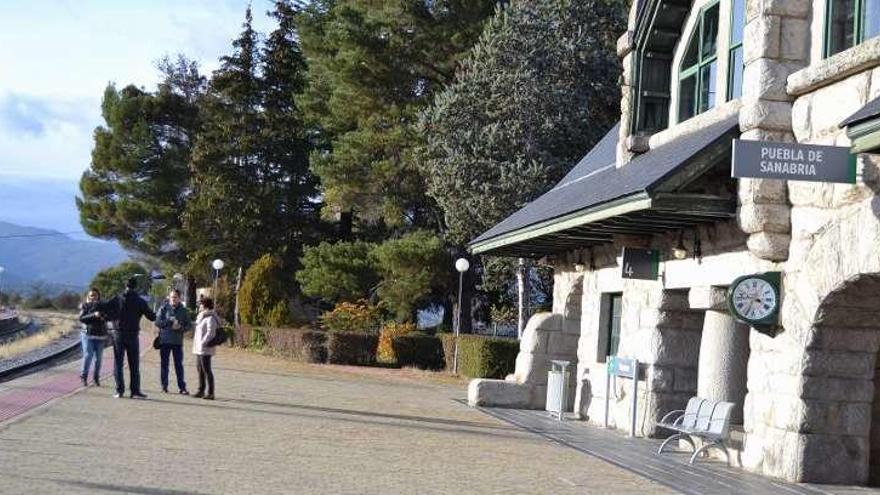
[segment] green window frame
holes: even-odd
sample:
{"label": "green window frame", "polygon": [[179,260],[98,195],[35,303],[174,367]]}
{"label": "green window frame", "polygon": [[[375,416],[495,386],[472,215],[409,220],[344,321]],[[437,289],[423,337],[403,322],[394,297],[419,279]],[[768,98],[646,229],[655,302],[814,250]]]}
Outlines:
{"label": "green window frame", "polygon": [[622,309],[622,293],[613,293],[607,294],[608,302],[608,307],[607,320],[605,323],[605,327],[607,339],[606,352],[605,356],[616,356],[619,348],[621,327]]}
{"label": "green window frame", "polygon": [[824,56],[828,57],[862,43],[866,40],[880,35],[880,0],[826,0]]}
{"label": "green window frame", "polygon": [[727,101],[742,97],[742,89],[744,68],[743,47],[743,43],[745,20],[745,0],[731,0],[731,17],[728,56]]}
{"label": "green window frame", "polygon": [[682,122],[714,107],[717,99],[717,73],[718,67],[717,54],[718,50],[719,2],[715,1],[707,5],[700,10],[699,19],[687,43],[679,71],[679,86],[678,121]]}

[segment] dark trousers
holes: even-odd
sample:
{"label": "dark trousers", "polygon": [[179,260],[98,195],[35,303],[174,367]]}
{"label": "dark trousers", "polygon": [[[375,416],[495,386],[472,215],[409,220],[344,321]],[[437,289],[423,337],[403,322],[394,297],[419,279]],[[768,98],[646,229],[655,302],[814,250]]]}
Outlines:
{"label": "dark trousers", "polygon": [[130,391],[133,395],[141,393],[140,384],[139,359],[139,337],[137,332],[118,332],[115,337],[114,344],[114,374],[116,385],[116,391],[120,394],[125,393],[125,383],[123,373],[123,362],[125,355],[127,357],[130,374]]}
{"label": "dark trousers", "polygon": [[198,393],[204,394],[206,389],[205,388],[207,381],[207,395],[214,395],[214,377],[211,366],[211,355],[197,355],[197,368],[199,376],[199,384]]}
{"label": "dark trousers", "polygon": [[186,384],[184,378],[183,349],[183,345],[175,345],[165,344],[160,347],[160,380],[163,390],[167,389],[169,380],[169,355],[173,357],[176,379],[177,377],[177,385],[179,390],[186,390]]}

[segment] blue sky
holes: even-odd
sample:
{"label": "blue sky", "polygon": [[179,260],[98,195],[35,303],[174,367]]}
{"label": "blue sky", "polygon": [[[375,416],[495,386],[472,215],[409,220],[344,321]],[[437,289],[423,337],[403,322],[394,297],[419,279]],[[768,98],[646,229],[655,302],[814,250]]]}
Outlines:
{"label": "blue sky", "polygon": [[[0,0],[0,220],[68,232],[81,231],[74,201],[79,177],[89,165],[94,128],[101,124],[100,101],[106,85],[112,81],[120,87],[131,83],[153,90],[157,81],[155,63],[165,55],[184,54],[200,63],[203,72],[208,73],[217,67],[219,57],[230,52],[232,39],[240,32],[248,0]],[[269,0],[253,0],[254,26],[264,34],[272,29],[273,23],[265,14],[273,6]]]}
{"label": "blue sky", "polygon": [[[0,4],[0,185],[17,178],[36,180],[49,179],[74,184],[89,164],[93,129],[100,124],[100,97],[109,81],[121,86],[131,83],[153,89],[158,78],[154,63],[163,56],[182,53],[200,62],[205,73],[216,68],[218,58],[231,50],[230,42],[239,33],[247,0],[144,0],[140,1],[106,0],[3,0]],[[273,26],[265,14],[272,6],[268,0],[252,0],[256,29],[265,33]]]}

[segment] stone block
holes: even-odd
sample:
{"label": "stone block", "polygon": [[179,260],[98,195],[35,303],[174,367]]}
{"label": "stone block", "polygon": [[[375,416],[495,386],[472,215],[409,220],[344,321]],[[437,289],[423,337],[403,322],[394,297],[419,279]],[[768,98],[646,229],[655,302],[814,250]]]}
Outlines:
{"label": "stone block", "polygon": [[698,375],[698,370],[695,368],[675,368],[674,375],[674,385],[673,390],[676,392],[696,393],[697,389]]}
{"label": "stone block", "polygon": [[672,391],[675,383],[675,368],[653,365],[648,367],[646,376],[647,378],[647,387],[649,391]]}
{"label": "stone block", "polygon": [[580,335],[560,332],[556,332],[549,334],[549,337],[547,355],[563,355],[565,360],[574,360],[576,355],[579,336]]}
{"label": "stone block", "polygon": [[[811,35],[810,23],[808,19],[804,18],[782,17],[781,19],[780,38],[780,54],[782,59],[792,61],[806,62],[809,58],[810,39]],[[807,65],[805,63],[789,73],[793,73]]]}
{"label": "stone block", "polygon": [[657,308],[661,310],[686,310],[690,307],[688,300],[688,290],[663,290],[661,294],[659,303],[658,303]]}
{"label": "stone block", "polygon": [[551,367],[550,361],[546,355],[538,355],[520,352],[517,356],[515,366],[515,376],[518,383],[525,383],[534,385],[547,383],[547,374]]}
{"label": "stone block", "polygon": [[814,93],[812,98],[813,106],[811,114],[811,123],[814,135],[835,134],[842,132],[838,126],[845,119],[864,105],[867,101],[871,71],[864,71],[828,86],[821,88]]}
{"label": "stone block", "polygon": [[565,319],[563,322],[562,332],[567,334],[580,335],[581,329],[581,323],[580,319]]}
{"label": "stone block", "polygon": [[783,233],[787,233],[791,231],[790,213],[790,209],[787,205],[776,204],[747,203],[740,206],[738,213],[738,217],[740,228],[745,232],[751,234],[764,231],[768,232]]}
{"label": "stone block", "polygon": [[696,286],[691,288],[688,295],[690,308],[702,310],[725,310],[727,307],[727,292],[726,288],[717,286]]}
{"label": "stone block", "polygon": [[759,258],[772,261],[783,261],[787,259],[788,255],[788,247],[791,240],[791,236],[787,234],[777,233],[761,232],[759,233],[751,234],[747,242],[747,246],[752,253]]}
{"label": "stone block", "polygon": [[780,131],[760,129],[751,129],[741,133],[741,139],[746,140],[777,141],[775,142],[787,142],[791,143],[796,142],[793,132],[788,131]]}
{"label": "stone block", "polygon": [[868,101],[871,101],[880,96],[880,67],[874,68],[871,73],[871,85],[869,91],[868,97]]}
{"label": "stone block", "polygon": [[530,329],[536,330],[553,331],[561,331],[563,318],[561,314],[543,312],[534,314],[529,320],[526,327],[526,332]]}
{"label": "stone block", "polygon": [[744,102],[739,117],[740,128],[744,131],[758,128],[766,130],[791,132],[791,103],[780,101],[758,100],[750,98]]}
{"label": "stone block", "polygon": [[771,203],[784,204],[787,202],[788,194],[785,181],[762,179],[740,179],[739,182],[738,194],[740,203]]}
{"label": "stone block", "polygon": [[819,399],[829,401],[837,401],[870,403],[873,397],[874,391],[873,384],[871,380],[805,376],[803,379],[800,396],[805,399]]}
{"label": "stone block", "polygon": [[805,18],[809,16],[813,3],[809,0],[761,0],[762,12],[767,15],[773,15],[800,18]]}
{"label": "stone block", "polygon": [[[546,384],[530,387],[530,401],[529,399],[530,408],[537,409],[545,409],[546,403],[547,388]],[[573,398],[573,394],[568,397]]]}
{"label": "stone block", "polygon": [[876,68],[876,62],[880,54],[880,37],[874,37],[854,47],[815,63],[789,76],[787,87],[790,94],[798,96],[845,79],[854,74]]}
{"label": "stone block", "polygon": [[[547,352],[549,336],[550,332],[541,331],[533,329],[527,329],[523,334],[520,344],[520,351],[524,353],[529,353],[542,354]],[[559,332],[551,332],[555,334]]]}
{"label": "stone block", "polygon": [[757,17],[748,21],[744,29],[744,38],[743,42],[744,54],[744,62],[746,65],[759,58],[779,58],[780,54],[780,43],[781,21],[779,16],[770,15]]}
{"label": "stone block", "polygon": [[654,358],[651,362],[655,365],[689,367],[696,367],[698,362],[701,336],[699,332],[666,330],[654,332],[651,342]]}
{"label": "stone block", "polygon": [[812,100],[811,95],[804,95],[794,101],[792,109],[792,130],[798,142],[810,142],[812,135],[812,127],[810,117]]}
{"label": "stone block", "polygon": [[867,437],[815,434],[798,434],[797,451],[790,452],[789,457],[801,460],[795,464],[795,472],[790,481],[839,484],[861,484],[867,481],[868,475],[869,446]]}
{"label": "stone block", "polygon": [[834,196],[833,184],[816,182],[800,181],[789,181],[788,186],[788,195],[790,203],[796,207],[805,206],[823,208],[831,208],[833,204]]}
{"label": "stone block", "polygon": [[748,81],[743,88],[743,94],[744,98],[784,101],[790,101],[794,99],[787,93],[786,88],[787,77],[792,73],[802,68],[804,64],[794,64],[767,58],[758,58],[744,67],[744,81]]}
{"label": "stone block", "polygon": [[623,58],[629,54],[633,50],[634,46],[634,37],[635,35],[634,31],[628,30],[619,37],[617,41],[616,48],[618,57]]}
{"label": "stone block", "polygon": [[871,428],[872,410],[870,403],[856,403],[832,401],[803,400],[802,422],[800,431],[806,433],[820,433],[842,435],[869,436]]}
{"label": "stone block", "polygon": [[828,224],[833,219],[835,214],[833,210],[806,206],[799,206],[791,209],[791,218],[792,234],[794,238],[808,238],[814,236]]}
{"label": "stone block", "polygon": [[484,379],[473,379],[468,386],[468,404],[473,407],[479,406],[484,407],[529,408],[531,403],[531,387],[524,385],[500,380]]}

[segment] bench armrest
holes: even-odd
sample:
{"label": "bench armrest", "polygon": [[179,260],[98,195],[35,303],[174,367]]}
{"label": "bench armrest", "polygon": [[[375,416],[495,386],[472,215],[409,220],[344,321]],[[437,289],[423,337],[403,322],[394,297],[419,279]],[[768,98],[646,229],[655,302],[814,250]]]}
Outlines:
{"label": "bench armrest", "polygon": [[[683,416],[686,410],[673,410],[664,415],[658,423],[659,424],[675,424],[679,422]],[[675,415],[676,413],[678,416],[670,422],[669,420],[671,416]]]}

